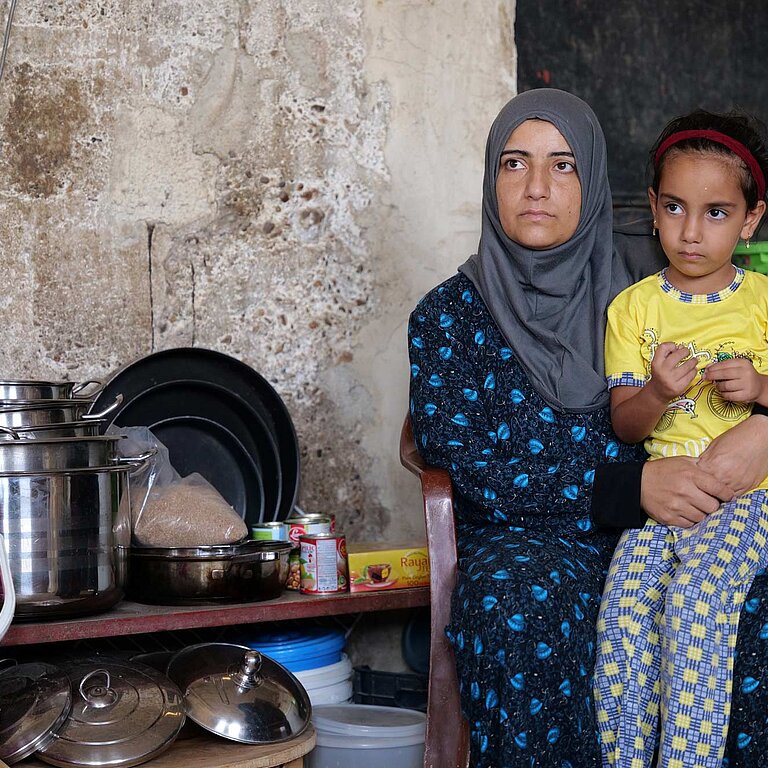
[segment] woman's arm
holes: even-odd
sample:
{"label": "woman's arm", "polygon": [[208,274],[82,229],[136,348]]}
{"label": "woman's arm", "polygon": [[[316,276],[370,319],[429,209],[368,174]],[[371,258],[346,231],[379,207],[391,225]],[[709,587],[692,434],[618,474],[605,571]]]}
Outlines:
{"label": "woman's arm", "polygon": [[[734,491],[730,484],[723,482],[700,467],[695,459],[688,457],[671,457],[653,461],[599,465],[596,470],[592,503],[592,518],[599,525],[618,528],[641,528],[649,517],[662,524],[686,528],[699,522],[718,508],[721,502],[733,498]],[[768,446],[768,427],[765,441]]]}
{"label": "woman's arm", "polygon": [[755,404],[751,416],[714,439],[698,459],[698,468],[726,483],[732,488],[734,496],[742,495],[758,485],[768,476],[768,409]]}

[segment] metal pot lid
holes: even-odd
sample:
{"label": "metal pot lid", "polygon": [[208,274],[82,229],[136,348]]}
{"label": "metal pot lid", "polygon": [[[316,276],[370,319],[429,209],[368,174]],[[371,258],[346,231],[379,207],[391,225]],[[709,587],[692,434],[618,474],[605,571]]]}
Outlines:
{"label": "metal pot lid", "polygon": [[69,712],[72,697],[68,677],[54,665],[39,663],[27,663],[0,670],[0,759],[10,763],[18,762],[48,744]]}
{"label": "metal pot lid", "polygon": [[165,675],[144,664],[116,659],[91,659],[61,665],[69,679],[73,700],[70,714],[47,747],[38,751],[38,756],[46,762],[59,766],[135,766],[157,756],[173,743],[185,721],[180,691]]}
{"label": "metal pot lid", "polygon": [[260,653],[245,646],[222,643],[205,643],[187,647],[174,655],[168,666],[168,676],[178,684],[183,694],[185,707],[188,717],[207,730],[225,738],[238,742],[252,744],[273,744],[291,739],[301,734],[308,726],[311,715],[311,706],[308,694],[297,678],[281,665]]}

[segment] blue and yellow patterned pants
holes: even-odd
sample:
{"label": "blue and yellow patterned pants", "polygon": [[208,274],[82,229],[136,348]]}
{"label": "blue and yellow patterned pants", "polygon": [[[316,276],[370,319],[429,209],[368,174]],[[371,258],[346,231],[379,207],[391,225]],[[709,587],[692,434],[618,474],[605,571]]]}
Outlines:
{"label": "blue and yellow patterned pants", "polygon": [[670,528],[649,520],[644,528],[625,531],[618,544],[606,582],[598,622],[598,643],[594,687],[604,766],[623,768],[648,768],[652,764],[655,748],[659,746],[659,768],[714,768],[722,764],[730,709],[734,654],[740,610],[753,579],[768,559],[768,492],[756,491],[723,505],[703,522],[686,529]]}

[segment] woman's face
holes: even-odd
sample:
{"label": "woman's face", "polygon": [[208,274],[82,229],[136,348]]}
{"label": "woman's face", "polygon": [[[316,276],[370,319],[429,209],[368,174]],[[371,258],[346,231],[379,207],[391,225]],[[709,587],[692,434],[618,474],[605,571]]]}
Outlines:
{"label": "woman's face", "polygon": [[520,124],[511,134],[501,154],[496,190],[500,222],[507,236],[524,247],[537,250],[549,249],[568,241],[576,231],[579,222],[581,207],[581,188],[572,150],[560,132],[549,122],[531,119]]}

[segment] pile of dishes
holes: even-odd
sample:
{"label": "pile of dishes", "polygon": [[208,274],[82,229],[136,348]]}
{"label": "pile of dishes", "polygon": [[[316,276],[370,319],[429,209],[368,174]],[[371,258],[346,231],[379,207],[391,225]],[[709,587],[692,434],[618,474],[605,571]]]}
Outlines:
{"label": "pile of dishes", "polygon": [[108,406],[118,393],[125,398],[102,425],[102,433],[112,424],[122,427],[147,426],[168,449],[172,465],[183,477],[197,472],[211,483],[249,526],[258,523],[285,519],[293,509],[299,490],[299,454],[295,430],[288,410],[276,391],[258,372],[239,360],[215,351],[198,348],[176,348],[155,353],[132,362],[112,375],[93,404],[96,409]]}
{"label": "pile of dishes", "polygon": [[305,690],[292,674],[277,663],[245,647],[223,643],[206,643],[187,647],[163,660],[160,667],[138,661],[106,657],[70,660],[57,666],[28,662],[0,672],[0,759],[12,764],[34,754],[45,762],[59,766],[109,766],[119,768],[141,764],[166,751],[180,734],[186,717],[207,731],[236,742],[257,745],[279,744],[301,735],[310,724],[311,706]]}
{"label": "pile of dishes", "polygon": [[0,381],[0,528],[12,582],[3,584],[4,595],[15,591],[16,618],[50,618],[81,615],[107,609],[122,597],[130,529],[127,505],[119,505],[129,475],[147,456],[120,457],[118,447],[121,437],[97,434],[109,413],[117,409],[123,400],[118,394],[98,412],[92,406],[98,391],[82,394],[93,381],[78,385],[66,382],[22,381]]}

